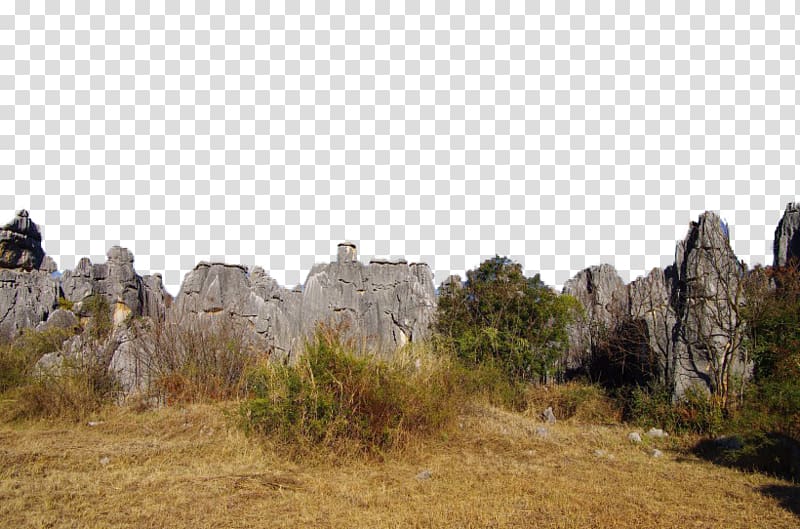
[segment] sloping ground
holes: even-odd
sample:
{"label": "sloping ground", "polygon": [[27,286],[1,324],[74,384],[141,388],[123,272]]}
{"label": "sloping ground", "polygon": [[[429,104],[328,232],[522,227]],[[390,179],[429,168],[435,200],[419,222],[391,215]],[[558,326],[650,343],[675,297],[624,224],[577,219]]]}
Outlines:
{"label": "sloping ground", "polygon": [[[79,527],[83,528],[140,527],[210,528],[229,527],[517,527],[564,528],[744,527],[795,528],[799,526],[796,485],[757,474],[747,474],[713,465],[690,456],[678,440],[645,441],[641,446],[629,443],[624,427],[561,423],[548,427],[544,436],[537,420],[488,408],[480,408],[462,419],[459,429],[446,438],[422,442],[382,462],[358,459],[336,461],[322,456],[311,462],[294,462],[242,435],[219,407],[205,406],[137,414],[123,410],[111,410],[95,426],[39,423],[0,426],[0,527]],[[658,459],[649,454],[656,446],[665,453]],[[430,471],[430,479],[417,479],[422,470]]]}

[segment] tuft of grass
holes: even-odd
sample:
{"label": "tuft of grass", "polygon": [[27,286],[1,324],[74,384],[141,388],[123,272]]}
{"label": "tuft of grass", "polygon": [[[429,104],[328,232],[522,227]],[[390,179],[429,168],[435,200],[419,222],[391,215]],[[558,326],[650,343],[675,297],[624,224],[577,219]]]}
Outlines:
{"label": "tuft of grass", "polygon": [[305,352],[294,364],[263,363],[248,374],[247,385],[250,398],[240,406],[246,430],[271,436],[298,453],[312,451],[321,447],[340,452],[354,450],[368,454],[378,454],[390,449],[404,446],[412,438],[446,431],[457,415],[461,394],[455,370],[447,359],[433,355],[423,347],[410,347],[389,360],[368,356],[357,356],[351,343],[341,338],[343,334],[336,329],[322,325],[311,341],[307,343]]}
{"label": "tuft of grass", "polygon": [[569,420],[599,424],[618,424],[622,419],[622,408],[617,400],[608,395],[602,386],[577,382],[571,382],[563,384],[536,386],[529,387],[527,394],[528,408],[535,413],[541,413],[546,407],[552,407],[555,416],[560,420]]}

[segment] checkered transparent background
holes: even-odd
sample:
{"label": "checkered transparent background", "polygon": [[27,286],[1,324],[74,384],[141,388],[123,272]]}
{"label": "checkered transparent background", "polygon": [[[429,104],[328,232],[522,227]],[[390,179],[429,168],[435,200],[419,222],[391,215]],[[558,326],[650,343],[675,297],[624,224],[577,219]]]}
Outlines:
{"label": "checkered transparent background", "polygon": [[731,223],[734,249],[745,261],[770,263],[773,231],[786,203],[800,196],[795,170],[798,159],[798,7],[795,1],[588,1],[390,2],[134,1],[124,2],[7,0],[0,3],[0,145],[0,212],[10,219],[15,209],[27,208],[44,230],[46,251],[66,270],[84,255],[101,262],[110,245],[120,244],[133,250],[139,272],[162,272],[169,289],[176,294],[183,275],[202,259],[261,265],[287,286],[301,282],[314,262],[330,261],[339,240],[357,241],[361,257],[401,256],[430,263],[439,282],[451,272],[460,273],[494,254],[508,255],[556,287],[584,266],[610,261],[627,280],[673,260],[674,244],[703,210],[716,210]]}

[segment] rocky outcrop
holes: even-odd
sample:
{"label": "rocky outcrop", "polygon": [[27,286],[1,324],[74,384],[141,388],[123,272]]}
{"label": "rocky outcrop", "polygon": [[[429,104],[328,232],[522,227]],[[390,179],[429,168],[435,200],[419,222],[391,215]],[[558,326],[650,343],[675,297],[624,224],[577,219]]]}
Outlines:
{"label": "rocky outcrop", "polygon": [[591,358],[593,350],[608,336],[627,313],[628,307],[628,292],[626,286],[614,267],[608,263],[583,269],[565,283],[562,292],[573,296],[581,303],[585,311],[583,318],[568,327],[570,345],[569,357],[564,360],[564,366],[568,371],[579,367]]}
{"label": "rocky outcrop", "polygon": [[244,266],[215,263],[200,263],[186,277],[170,313],[173,320],[178,321],[193,317],[206,317],[221,313],[250,322],[255,332],[263,337],[278,356],[286,357],[299,352],[303,344],[319,322],[336,323],[344,322],[352,335],[363,341],[365,349],[373,351],[390,351],[411,341],[426,337],[436,308],[432,273],[425,264],[408,264],[404,261],[373,260],[367,266],[357,261],[355,244],[343,243],[338,246],[337,262],[313,266],[303,287],[290,290],[281,287],[258,266],[251,272]]}
{"label": "rocky outcrop", "polygon": [[[728,227],[714,212],[705,212],[697,221],[691,223],[685,239],[677,244],[674,264],[663,270],[657,269],[625,286],[609,265],[586,269],[567,282],[563,291],[578,298],[586,310],[588,318],[580,332],[571,334],[573,350],[587,348],[587,335],[589,355],[598,354],[598,346],[612,344],[615,361],[634,361],[680,397],[692,386],[719,393],[726,393],[730,379],[725,373],[746,377],[748,367],[742,360],[744,329],[739,313],[745,301],[739,284],[745,271],[730,247]],[[620,340],[611,335],[600,345],[594,338],[598,328],[624,333]]]}
{"label": "rocky outcrop", "polygon": [[29,213],[25,210],[21,210],[16,213],[15,218],[0,229],[0,268],[23,270],[27,271],[40,270],[51,272],[55,271],[55,264],[52,260],[46,259],[45,253],[41,245],[42,238],[39,228],[29,217]]}
{"label": "rocky outcrop", "polygon": [[51,275],[57,269],[51,258],[45,256],[41,243],[41,234],[37,225],[30,219],[27,210],[17,212],[15,218],[0,230],[0,335],[10,337],[23,328],[33,327],[46,320],[57,304],[60,291],[58,279]]}
{"label": "rocky outcrop", "polygon": [[101,295],[105,297],[113,311],[115,321],[119,322],[130,316],[145,316],[163,320],[170,295],[164,290],[160,274],[143,277],[137,274],[133,266],[134,258],[130,251],[115,245],[108,251],[106,263],[94,264],[87,258],[81,259],[74,270],[65,272],[61,280],[61,286],[65,298],[74,304],[75,313],[86,315],[83,302],[93,295]]}
{"label": "rocky outcrop", "polygon": [[784,213],[775,230],[773,251],[774,253],[774,267],[785,266],[792,260],[800,258],[800,203],[792,203],[788,203]]}
{"label": "rocky outcrop", "polygon": [[46,321],[57,305],[59,296],[59,286],[58,279],[53,277],[50,273],[39,270],[22,270],[0,269],[0,335],[7,337],[14,336],[20,329],[36,327],[40,322]]}
{"label": "rocky outcrop", "polygon": [[581,271],[564,284],[563,292],[572,295],[580,301],[586,310],[588,316],[594,321],[610,326],[619,319],[620,315],[626,313],[628,302],[628,294],[626,286],[614,267],[608,264],[603,264],[598,266],[592,266]]}

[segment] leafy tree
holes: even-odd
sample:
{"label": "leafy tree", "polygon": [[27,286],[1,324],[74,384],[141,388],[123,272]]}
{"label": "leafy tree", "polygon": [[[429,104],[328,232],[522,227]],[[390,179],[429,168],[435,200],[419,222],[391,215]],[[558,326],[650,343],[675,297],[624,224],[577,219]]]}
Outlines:
{"label": "leafy tree", "polygon": [[467,280],[463,285],[459,282],[447,281],[441,285],[437,313],[436,331],[452,344],[460,358],[470,364],[493,363],[502,368],[510,377],[520,380],[548,381],[554,374],[559,360],[566,352],[568,347],[567,327],[580,312],[579,303],[571,296],[558,294],[542,282],[538,274],[532,278],[525,278],[521,265],[505,257],[496,256],[483,262],[478,268],[467,272]]}
{"label": "leafy tree", "polygon": [[745,314],[748,324],[748,344],[751,349],[754,363],[754,383],[745,406],[750,418],[757,418],[753,423],[762,423],[758,428],[764,430],[776,430],[800,440],[800,269],[793,262],[790,266],[775,268],[758,268],[752,272],[747,292],[748,304]]}

